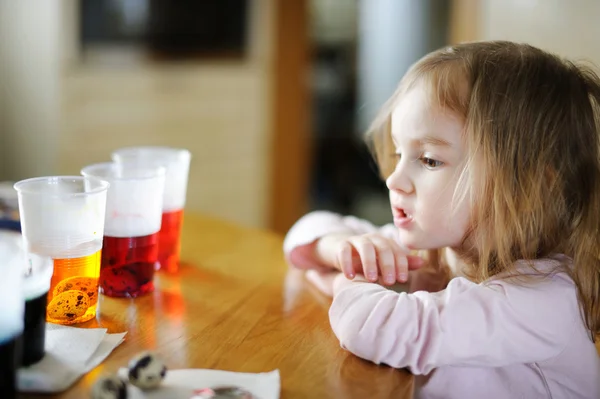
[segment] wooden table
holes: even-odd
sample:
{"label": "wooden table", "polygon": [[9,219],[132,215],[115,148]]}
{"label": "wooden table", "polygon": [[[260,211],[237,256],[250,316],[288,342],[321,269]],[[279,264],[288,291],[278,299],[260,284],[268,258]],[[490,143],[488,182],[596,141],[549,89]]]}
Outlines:
{"label": "wooden table", "polygon": [[99,366],[85,376],[69,390],[57,396],[21,395],[20,398],[87,398],[92,384],[100,374],[114,372],[125,365],[134,354],[149,349],[157,351],[170,368],[206,368],[245,372],[267,372],[279,368],[282,385],[281,398],[408,398],[412,396],[413,380],[408,372],[377,365],[364,361],[341,349],[330,327],[327,314],[330,300],[316,291],[297,270],[289,269],[282,256],[282,237],[264,231],[243,228],[217,220],[186,214],[183,231],[182,269],[177,275],[158,274],[156,279],[157,289],[153,294],[134,299],[100,298],[100,318],[86,323],[81,327],[105,327],[111,332],[127,331],[126,340]]}

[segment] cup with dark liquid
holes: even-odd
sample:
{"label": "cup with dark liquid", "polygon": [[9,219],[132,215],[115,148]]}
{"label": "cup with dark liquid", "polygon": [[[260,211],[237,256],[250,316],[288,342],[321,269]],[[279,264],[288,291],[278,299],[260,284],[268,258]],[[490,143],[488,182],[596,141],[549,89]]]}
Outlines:
{"label": "cup with dark liquid", "polygon": [[22,269],[22,255],[20,249],[20,238],[17,233],[0,231],[0,390],[3,398],[16,398],[17,392],[17,385],[16,378],[18,369],[22,361],[22,339],[24,328],[24,299],[22,287],[23,278]]}
{"label": "cup with dark liquid", "polygon": [[154,273],[158,263],[158,252],[159,232],[161,227],[163,195],[165,180],[165,168],[161,166],[142,166],[134,164],[109,162],[86,166],[81,170],[82,176],[95,177],[106,181],[111,185],[108,191],[99,284],[100,292],[110,297],[138,297],[154,290]]}
{"label": "cup with dark liquid", "polygon": [[79,176],[53,176],[28,179],[17,182],[14,186],[18,194],[24,258],[22,270],[24,274],[23,289],[25,300],[25,316],[23,366],[28,366],[40,360],[44,356],[45,322],[68,325],[84,322],[96,317],[98,296],[98,282],[108,183],[98,179]]}
{"label": "cup with dark liquid", "polygon": [[177,148],[144,146],[146,147],[129,147],[118,149],[112,153],[113,160],[118,163],[126,163],[140,165],[155,165],[164,166],[166,175],[163,199],[162,222],[159,237],[159,269],[172,273],[177,272],[179,268],[181,245],[181,232],[186,196],[191,155],[188,150]]}

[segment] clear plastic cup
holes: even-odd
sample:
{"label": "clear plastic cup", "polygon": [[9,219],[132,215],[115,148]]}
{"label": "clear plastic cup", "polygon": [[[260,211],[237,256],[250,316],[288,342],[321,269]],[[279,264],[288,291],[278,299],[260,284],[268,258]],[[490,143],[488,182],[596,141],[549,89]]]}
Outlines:
{"label": "clear plastic cup", "polygon": [[135,297],[154,291],[153,277],[158,263],[158,242],[162,219],[163,194],[165,181],[165,168],[161,166],[141,166],[136,164],[108,162],[86,166],[80,171],[84,176],[100,178],[110,183],[107,198],[104,238],[100,274],[100,292],[106,295],[116,297]]}
{"label": "clear plastic cup", "polygon": [[166,147],[129,147],[116,150],[112,154],[113,161],[120,163],[134,163],[140,165],[160,165],[166,167],[166,178],[163,202],[162,226],[159,238],[159,264],[160,269],[173,273],[179,270],[181,243],[181,232],[186,196],[191,154],[188,150]]}
{"label": "clear plastic cup", "polygon": [[22,238],[16,233],[0,231],[0,351],[0,392],[8,398],[16,398],[17,391],[16,374],[22,360],[22,337],[24,329],[24,306],[25,302],[22,286],[23,277],[22,268],[23,259],[18,241]]}
{"label": "clear plastic cup", "polygon": [[75,176],[55,176],[34,178],[17,182],[14,186],[17,191],[21,224],[24,258],[24,265],[25,329],[23,362],[25,366],[40,360],[44,353],[45,321],[66,325],[84,322],[96,317],[98,297],[98,281],[108,183],[100,180]]}

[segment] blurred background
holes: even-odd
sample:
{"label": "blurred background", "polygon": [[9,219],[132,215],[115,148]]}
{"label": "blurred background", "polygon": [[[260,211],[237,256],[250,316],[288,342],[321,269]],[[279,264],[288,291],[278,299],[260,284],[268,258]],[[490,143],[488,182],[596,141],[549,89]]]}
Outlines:
{"label": "blurred background", "polygon": [[298,217],[312,209],[326,209],[359,216],[381,224],[390,220],[386,190],[362,141],[362,133],[410,65],[425,54],[444,45],[473,40],[504,39],[526,42],[568,57],[600,63],[599,1],[591,0],[233,0],[0,0],[0,182],[44,175],[77,174],[83,165],[109,160],[111,150],[128,145],[163,145],[188,148],[193,154],[186,209],[248,226],[285,232]]}

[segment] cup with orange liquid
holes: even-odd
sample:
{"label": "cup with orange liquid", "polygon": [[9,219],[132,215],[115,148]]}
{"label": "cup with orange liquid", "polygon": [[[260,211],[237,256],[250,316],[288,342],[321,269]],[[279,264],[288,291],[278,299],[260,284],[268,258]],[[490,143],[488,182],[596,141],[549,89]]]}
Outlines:
{"label": "cup with orange liquid", "polygon": [[21,224],[24,259],[24,294],[25,298],[24,365],[31,364],[41,359],[44,353],[45,321],[67,325],[88,321],[96,316],[98,297],[98,282],[108,183],[97,179],[78,176],[55,176],[28,179],[17,182],[14,186],[17,192]]}
{"label": "cup with orange liquid", "polygon": [[118,149],[112,153],[113,160],[118,163],[133,163],[139,165],[160,165],[165,167],[166,171],[165,188],[163,198],[162,225],[159,235],[159,269],[175,274],[179,268],[181,245],[181,232],[186,196],[191,154],[188,150],[175,148],[145,146],[147,147],[129,147]]}
{"label": "cup with orange liquid", "polygon": [[152,292],[154,288],[153,278],[158,261],[158,246],[161,223],[164,183],[165,185],[165,169],[160,166],[141,166],[134,164],[119,164],[111,162],[85,166],[80,172],[87,177],[95,177],[110,182],[110,187],[107,196],[106,215],[104,227],[104,238],[100,274],[100,292],[107,296],[132,298]]}

